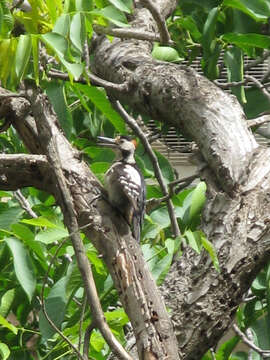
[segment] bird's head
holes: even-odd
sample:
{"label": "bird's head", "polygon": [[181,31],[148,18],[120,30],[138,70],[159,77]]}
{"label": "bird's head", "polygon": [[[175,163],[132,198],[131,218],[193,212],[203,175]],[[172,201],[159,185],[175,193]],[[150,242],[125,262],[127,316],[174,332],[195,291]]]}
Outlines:
{"label": "bird's head", "polygon": [[135,163],[134,157],[134,153],[136,148],[136,140],[131,138],[131,137],[124,135],[120,135],[115,138],[114,139],[105,137],[97,137],[99,143],[103,146],[107,146],[113,149],[118,150],[120,151],[122,158],[125,162],[131,163]]}

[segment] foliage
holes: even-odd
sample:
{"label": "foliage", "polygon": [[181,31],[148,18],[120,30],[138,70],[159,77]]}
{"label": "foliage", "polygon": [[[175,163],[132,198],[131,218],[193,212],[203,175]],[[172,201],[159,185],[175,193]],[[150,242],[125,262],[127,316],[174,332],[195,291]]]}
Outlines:
{"label": "foliage", "polygon": [[[34,81],[47,93],[67,137],[83,154],[91,169],[101,181],[114,158],[114,153],[96,146],[95,137],[103,132],[109,136],[129,132],[122,119],[113,109],[104,91],[91,85],[87,76],[84,52],[85,41],[92,38],[94,24],[105,26],[111,24],[121,27],[128,27],[127,16],[133,12],[131,0],[46,0],[42,1],[28,0],[33,11],[25,12],[12,8],[12,0],[0,2],[0,81],[3,86],[15,92],[23,79]],[[39,359],[50,360],[75,358],[68,347],[49,325],[41,311],[40,300],[43,285],[45,280],[45,303],[48,314],[54,322],[75,345],[81,344],[80,329],[85,330],[92,318],[88,308],[83,313],[84,293],[81,279],[63,221],[62,215],[52,196],[32,188],[23,189],[23,194],[38,217],[33,219],[19,205],[12,192],[0,192],[0,352],[2,359],[34,359],[37,354]],[[267,26],[270,13],[270,0],[182,0],[167,24],[175,44],[174,48],[155,44],[152,55],[159,60],[180,62],[184,59],[191,63],[198,55],[202,56],[201,65],[205,75],[212,80],[218,78],[220,71],[220,60],[224,60],[229,82],[244,80],[243,60],[245,56],[255,58],[270,47],[269,37],[261,32]],[[170,267],[174,253],[180,252],[181,244],[188,245],[197,253],[205,249],[211,257],[215,267],[219,272],[218,261],[213,246],[199,229],[202,208],[205,200],[206,185],[202,181],[194,187],[174,195],[172,199],[182,236],[173,240],[167,207],[163,204],[146,216],[142,236],[142,251],[158,285],[162,282]],[[269,348],[269,265],[254,282],[251,290],[254,297],[238,310],[237,319],[241,330],[251,328],[258,346]],[[87,255],[92,265],[96,283],[104,312],[111,328],[119,340],[124,343],[128,320],[120,305],[108,271],[88,239],[82,235]],[[137,152],[137,161],[146,179],[148,199],[162,197],[162,192],[155,178],[152,164],[140,145]],[[254,116],[268,108],[268,101],[257,101],[258,90],[245,90],[242,85],[232,91],[245,106],[247,116]],[[7,153],[25,152],[24,147],[11,127],[6,133],[0,135],[1,151]],[[98,331],[91,334],[90,357],[94,359],[107,359],[110,350]],[[232,354],[240,338],[234,337],[219,347],[216,352],[216,359],[246,359],[246,354]],[[175,172],[166,158],[156,153],[166,185],[175,179]],[[47,72],[54,69],[68,73],[69,81],[62,82],[50,78]],[[49,55],[44,56],[40,48],[45,48]],[[55,256],[57,246],[62,243],[60,251]],[[86,84],[75,82],[81,78]],[[55,255],[54,261],[50,270],[49,265]],[[207,353],[203,359],[210,359]]]}

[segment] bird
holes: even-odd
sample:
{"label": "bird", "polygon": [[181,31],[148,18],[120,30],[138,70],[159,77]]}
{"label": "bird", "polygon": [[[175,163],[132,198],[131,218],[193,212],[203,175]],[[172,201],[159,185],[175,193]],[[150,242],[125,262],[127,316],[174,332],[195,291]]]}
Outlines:
{"label": "bird", "polygon": [[100,144],[110,147],[118,152],[120,156],[111,166],[105,174],[104,184],[108,194],[108,199],[112,206],[116,208],[124,217],[132,229],[133,237],[139,242],[145,212],[146,194],[146,187],[144,178],[137,164],[134,156],[136,147],[136,140],[127,135],[120,135],[115,138],[111,138],[99,136],[97,138]]}

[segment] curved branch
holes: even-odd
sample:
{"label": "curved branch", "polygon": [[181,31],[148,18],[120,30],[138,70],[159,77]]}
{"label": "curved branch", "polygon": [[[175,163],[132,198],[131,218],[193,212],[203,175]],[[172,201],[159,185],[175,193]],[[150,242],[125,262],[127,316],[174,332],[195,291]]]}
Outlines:
{"label": "curved branch", "polygon": [[[11,154],[0,154],[0,188],[4,190],[16,190],[24,187],[33,186],[38,188],[44,190],[50,186],[49,176],[50,172],[50,168],[46,156],[40,155],[35,155],[19,154],[15,155]],[[46,177],[42,174],[47,174],[47,177]]]}

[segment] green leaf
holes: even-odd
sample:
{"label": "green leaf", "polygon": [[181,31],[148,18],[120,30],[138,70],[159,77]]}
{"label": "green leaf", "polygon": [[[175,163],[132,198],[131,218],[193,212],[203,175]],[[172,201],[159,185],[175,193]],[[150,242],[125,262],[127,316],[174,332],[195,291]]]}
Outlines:
{"label": "green leaf", "polygon": [[152,52],[152,54],[153,58],[158,60],[170,62],[179,62],[184,60],[184,58],[179,57],[179,55],[176,49],[170,47],[164,46],[155,46]]}
{"label": "green leaf", "polygon": [[18,42],[15,59],[15,72],[19,80],[20,80],[24,77],[29,61],[31,53],[32,45],[31,36],[29,35],[21,35]]}
{"label": "green leaf", "polygon": [[107,6],[107,7],[100,9],[101,10],[96,9],[90,12],[93,16],[94,15],[100,16],[106,19],[112,23],[120,27],[128,27],[130,26],[127,22],[125,15],[120,11],[113,6]]}
{"label": "green leaf", "polygon": [[76,10],[79,11],[91,11],[93,8],[93,1],[91,0],[76,0]]}
{"label": "green leaf", "polygon": [[24,245],[18,240],[14,238],[10,237],[5,239],[6,242],[13,256],[13,260],[15,273],[18,280],[25,292],[28,297],[30,303],[32,298],[35,291],[36,285],[36,279],[34,267],[32,263],[31,258],[28,251]]}
{"label": "green leaf", "polygon": [[25,219],[21,220],[21,223],[29,224],[30,225],[42,227],[57,228],[58,226],[50,221],[46,218],[42,217],[38,217],[38,218],[29,219]]}
{"label": "green leaf", "polygon": [[206,237],[201,231],[198,231],[198,232],[200,235],[201,239],[201,243],[202,245],[209,254],[212,260],[214,266],[217,271],[220,272],[220,270],[218,258],[216,252],[216,251],[213,245]]}
{"label": "green leaf", "polygon": [[[49,317],[59,329],[64,318],[67,301],[66,293],[67,277],[63,277],[53,286],[48,297],[45,300],[45,308],[47,313]],[[49,339],[54,335],[55,331],[51,326],[45,317],[41,309],[40,314],[39,323],[39,327],[42,335],[44,339]]]}
{"label": "green leaf", "polygon": [[156,223],[159,227],[160,229],[167,228],[169,225],[170,227],[170,219],[167,208],[166,206],[163,207],[156,210],[151,213],[150,217],[154,223]]}
{"label": "green leaf", "polygon": [[25,225],[16,223],[11,226],[12,230],[15,236],[24,242],[24,244],[34,252],[43,262],[45,265],[46,259],[46,258],[44,254],[44,249],[42,245],[37,241],[35,239],[33,232],[26,226]]}
{"label": "green leaf", "polygon": [[219,348],[215,355],[215,359],[218,360],[229,360],[231,354],[235,347],[239,342],[239,337],[235,336],[230,339],[222,344]]}
{"label": "green leaf", "polygon": [[47,33],[43,35],[41,35],[41,39],[53,50],[55,51],[58,56],[64,58],[68,49],[68,44],[66,39],[61,35],[57,33],[51,32],[52,33]]}
{"label": "green leaf", "polygon": [[45,230],[41,230],[36,236],[36,241],[38,241],[45,244],[50,244],[58,241],[65,238],[69,235],[67,230],[63,228],[49,228]]}
{"label": "green leaf", "polygon": [[159,163],[162,174],[165,181],[165,183],[167,183],[172,182],[175,178],[174,171],[170,163],[167,158],[162,155],[161,153],[157,152],[155,152],[158,159],[158,163]]}
{"label": "green leaf", "polygon": [[[231,82],[236,82],[243,81],[244,77],[243,66],[243,55],[242,51],[238,48],[234,46],[234,47],[230,48],[225,52],[224,57],[224,62],[226,66],[228,75],[228,81]],[[234,95],[237,96],[238,100],[243,104],[247,102],[246,101],[244,86],[241,86],[237,87],[233,87],[231,90]]]}
{"label": "green leaf", "polygon": [[72,117],[68,109],[68,106],[66,101],[64,84],[55,81],[51,81],[46,84],[46,92],[51,103],[52,103],[54,111],[56,112],[58,118],[61,125],[64,130],[65,133],[68,138],[70,137],[72,129]]}
{"label": "green leaf", "polygon": [[201,41],[203,46],[204,52],[208,53],[207,54],[211,53],[211,47],[212,43],[215,38],[217,19],[218,19],[219,9],[218,7],[214,7],[209,13],[206,21],[203,28],[202,41]]}
{"label": "green leaf", "polygon": [[95,174],[105,174],[108,169],[109,169],[110,165],[110,163],[106,162],[96,162],[90,165],[91,169],[94,173]]}
{"label": "green leaf", "polygon": [[72,18],[70,28],[70,37],[71,41],[76,48],[82,53],[85,40],[86,36],[85,29],[85,24],[84,17],[82,13],[76,13]]}
{"label": "green leaf", "polygon": [[0,355],[2,360],[6,360],[8,359],[10,355],[10,351],[8,347],[5,343],[0,342]]}
{"label": "green leaf", "polygon": [[251,17],[257,22],[266,22],[268,18],[270,15],[270,4],[268,1],[262,0],[255,0],[257,1],[251,0],[224,0],[223,2],[223,6],[227,6],[238,9]]}
{"label": "green leaf", "polygon": [[12,324],[7,321],[1,314],[0,316],[0,326],[2,326],[8,329],[16,335],[18,333],[18,329]]}
{"label": "green leaf", "polygon": [[118,0],[110,0],[108,1],[118,9],[121,11],[129,13],[131,13],[132,6],[132,2],[130,1],[124,0],[126,1]]}
{"label": "green leaf", "polygon": [[11,225],[19,221],[20,218],[24,211],[19,207],[15,206],[16,207],[9,207],[2,203],[1,205],[0,203],[0,229],[4,229],[6,230],[10,229]]}
{"label": "green leaf", "polygon": [[222,36],[223,41],[233,44],[234,44],[241,48],[245,51],[247,46],[248,47],[255,47],[265,49],[270,49],[270,40],[269,36],[262,35],[253,33],[246,34],[228,33],[227,33]]}
{"label": "green leaf", "polygon": [[192,193],[191,203],[189,213],[190,220],[191,220],[199,214],[200,214],[201,211],[203,206],[204,206],[205,200],[206,185],[205,182],[200,182]]}
{"label": "green leaf", "polygon": [[56,22],[53,29],[53,33],[56,33],[64,37],[67,37],[69,32],[70,26],[70,15],[68,14],[62,14],[56,21]]}
{"label": "green leaf", "polygon": [[37,85],[39,85],[39,40],[38,36],[37,36],[33,34],[31,35],[32,47],[33,63],[35,80]]}
{"label": "green leaf", "polygon": [[15,288],[14,288],[5,292],[2,296],[0,306],[0,315],[4,317],[5,317],[9,314],[13,301],[15,297]]}
{"label": "green leaf", "polygon": [[76,84],[76,88],[77,86],[93,103],[108,119],[119,133],[124,134],[126,133],[125,124],[123,120],[120,116],[112,107],[109,101],[105,95],[104,92],[101,91],[95,87],[89,86],[88,85]]}
{"label": "green leaf", "polygon": [[197,233],[195,232],[193,232],[189,229],[185,231],[184,235],[186,238],[190,247],[194,250],[199,254],[201,249],[201,245],[199,237]]}

